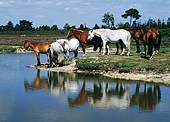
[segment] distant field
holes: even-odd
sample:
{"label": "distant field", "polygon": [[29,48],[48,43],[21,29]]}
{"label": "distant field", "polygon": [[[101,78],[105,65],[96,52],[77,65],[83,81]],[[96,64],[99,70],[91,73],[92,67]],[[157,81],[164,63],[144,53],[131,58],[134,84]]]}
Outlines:
{"label": "distant field", "polygon": [[[68,32],[66,31],[9,31],[11,32],[3,31],[5,32],[0,32],[0,45],[22,45],[24,40],[26,40],[30,39],[36,41],[42,42],[48,40],[46,39],[51,39],[53,41],[57,38],[66,38],[66,36]],[[162,45],[164,45],[169,46],[170,42],[170,29],[163,29],[161,30],[162,36]],[[134,41],[132,41],[132,45],[135,45]]]}
{"label": "distant field", "polygon": [[40,42],[46,41],[47,39],[51,39],[53,41],[57,38],[65,38],[67,33],[68,32],[62,31],[22,31],[24,32],[20,31],[19,32],[17,31],[15,32],[13,31],[9,32],[0,32],[0,45],[22,45],[24,41],[29,39]]}

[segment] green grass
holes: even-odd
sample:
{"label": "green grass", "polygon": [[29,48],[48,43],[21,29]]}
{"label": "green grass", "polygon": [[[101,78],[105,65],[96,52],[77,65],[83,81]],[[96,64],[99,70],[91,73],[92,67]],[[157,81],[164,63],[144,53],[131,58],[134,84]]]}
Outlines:
{"label": "green grass", "polygon": [[125,56],[113,55],[106,56],[97,55],[99,56],[85,57],[81,57],[76,59],[77,61],[77,67],[81,70],[99,70],[110,71],[129,72],[150,72],[161,73],[170,72],[170,48],[166,47],[163,47],[158,55],[155,55],[153,59],[152,60],[148,60],[144,58],[143,58],[138,54],[136,54],[134,50],[132,53],[132,56],[129,57]]}
{"label": "green grass", "polygon": [[0,48],[0,53],[11,53],[16,52],[16,48],[15,48],[11,46],[9,46],[1,45]]}

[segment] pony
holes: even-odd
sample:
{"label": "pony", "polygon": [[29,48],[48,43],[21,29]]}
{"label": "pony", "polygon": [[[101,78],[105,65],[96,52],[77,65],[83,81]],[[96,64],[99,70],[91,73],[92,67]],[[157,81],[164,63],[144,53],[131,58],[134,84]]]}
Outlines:
{"label": "pony", "polygon": [[144,45],[145,57],[147,57],[146,46],[147,44],[148,46],[148,54],[150,55],[149,59],[152,59],[153,57],[153,55],[157,54],[159,52],[161,43],[161,34],[159,30],[155,28],[149,28],[145,33],[143,37]]}
{"label": "pony", "polygon": [[40,60],[40,54],[46,54],[47,56],[47,60],[49,63],[49,58],[48,60],[49,55],[48,51],[50,47],[52,42],[51,41],[45,42],[34,42],[30,40],[26,40],[25,42],[24,40],[24,47],[27,51],[28,48],[31,48],[34,52],[35,55],[37,59],[37,66],[41,65]]}
{"label": "pony", "polygon": [[[102,49],[103,43],[101,37],[97,36],[94,36],[91,41],[92,44],[93,42],[94,49],[93,47],[93,51],[96,51],[99,47],[99,52],[100,54]],[[119,45],[120,44],[116,43],[117,51],[116,50],[116,55],[118,55],[119,51]],[[106,43],[107,47],[106,45],[106,54],[108,54],[108,43]],[[123,50],[122,43],[121,45],[121,50]]]}
{"label": "pony", "polygon": [[63,52],[64,50],[62,46],[56,41],[57,42],[53,42],[51,45],[51,46],[48,51],[49,53],[49,63],[50,61],[49,67],[59,65],[57,66],[62,66],[64,62],[64,56]]}
{"label": "pony", "polygon": [[74,37],[78,39],[82,48],[84,54],[85,56],[85,47],[88,43],[88,32],[82,31],[83,30],[74,29],[70,29],[66,37],[69,41],[70,39],[70,38]]}
{"label": "pony", "polygon": [[73,38],[69,39],[71,40],[63,39],[59,39],[55,40],[61,45],[62,45],[62,46],[64,50],[64,54],[65,54],[68,59],[69,57],[69,52],[74,52],[74,57],[77,57],[78,53],[78,48],[80,44],[78,40],[79,39]]}
{"label": "pony", "polygon": [[[145,56],[146,57],[147,55],[146,50],[146,46],[148,46],[148,53],[150,56],[150,60],[153,56],[153,55],[158,53],[160,48],[161,42],[161,33],[158,29],[154,28],[150,28],[146,30],[147,29],[141,28],[129,28],[125,29],[127,30],[131,33],[132,37],[136,42],[137,51],[135,52],[139,53],[141,52],[139,43],[141,39],[141,41],[143,41]],[[153,50],[154,47],[154,52]]]}
{"label": "pony", "polygon": [[143,28],[125,28],[126,30],[130,32],[133,39],[135,40],[136,44],[137,51],[135,52],[140,53],[141,53],[140,45],[140,41],[143,41],[143,37],[145,33],[147,30]]}
{"label": "pony", "polygon": [[102,55],[103,54],[104,56],[106,52],[105,49],[107,50],[108,47],[108,54],[108,56],[110,52],[109,50],[109,46],[106,44],[109,43],[119,43],[123,45],[123,49],[120,55],[124,55],[126,48],[127,50],[127,56],[131,55],[130,54],[130,49],[131,35],[127,30],[121,29],[117,30],[105,29],[93,29],[95,30],[90,30],[89,32],[88,39],[91,40],[93,40],[91,39],[95,36],[101,37],[103,45],[102,47],[103,51]]}

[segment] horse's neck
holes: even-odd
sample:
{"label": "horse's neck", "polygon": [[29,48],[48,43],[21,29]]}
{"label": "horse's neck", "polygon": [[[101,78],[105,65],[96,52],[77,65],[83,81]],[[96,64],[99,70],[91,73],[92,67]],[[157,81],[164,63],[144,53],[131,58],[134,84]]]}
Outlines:
{"label": "horse's neck", "polygon": [[29,46],[31,48],[34,50],[35,47],[34,44],[30,43]]}

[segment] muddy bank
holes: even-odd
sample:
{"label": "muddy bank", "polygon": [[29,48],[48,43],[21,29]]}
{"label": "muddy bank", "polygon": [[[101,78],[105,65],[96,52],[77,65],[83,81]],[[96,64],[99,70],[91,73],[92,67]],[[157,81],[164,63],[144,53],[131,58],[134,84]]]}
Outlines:
{"label": "muddy bank", "polygon": [[148,73],[149,72],[141,73],[120,73],[117,71],[106,71],[108,72],[104,71],[100,70],[101,71],[94,70],[88,71],[90,70],[79,70],[77,66],[76,65],[76,61],[75,60],[68,63],[64,66],[60,67],[47,68],[47,65],[43,65],[39,66],[34,65],[28,66],[32,68],[37,68],[37,69],[50,71],[59,72],[75,72],[79,73],[81,72],[86,73],[99,74],[104,76],[107,77],[115,79],[121,79],[126,80],[141,81],[148,82],[159,83],[167,85],[170,85],[170,73],[162,74]]}

